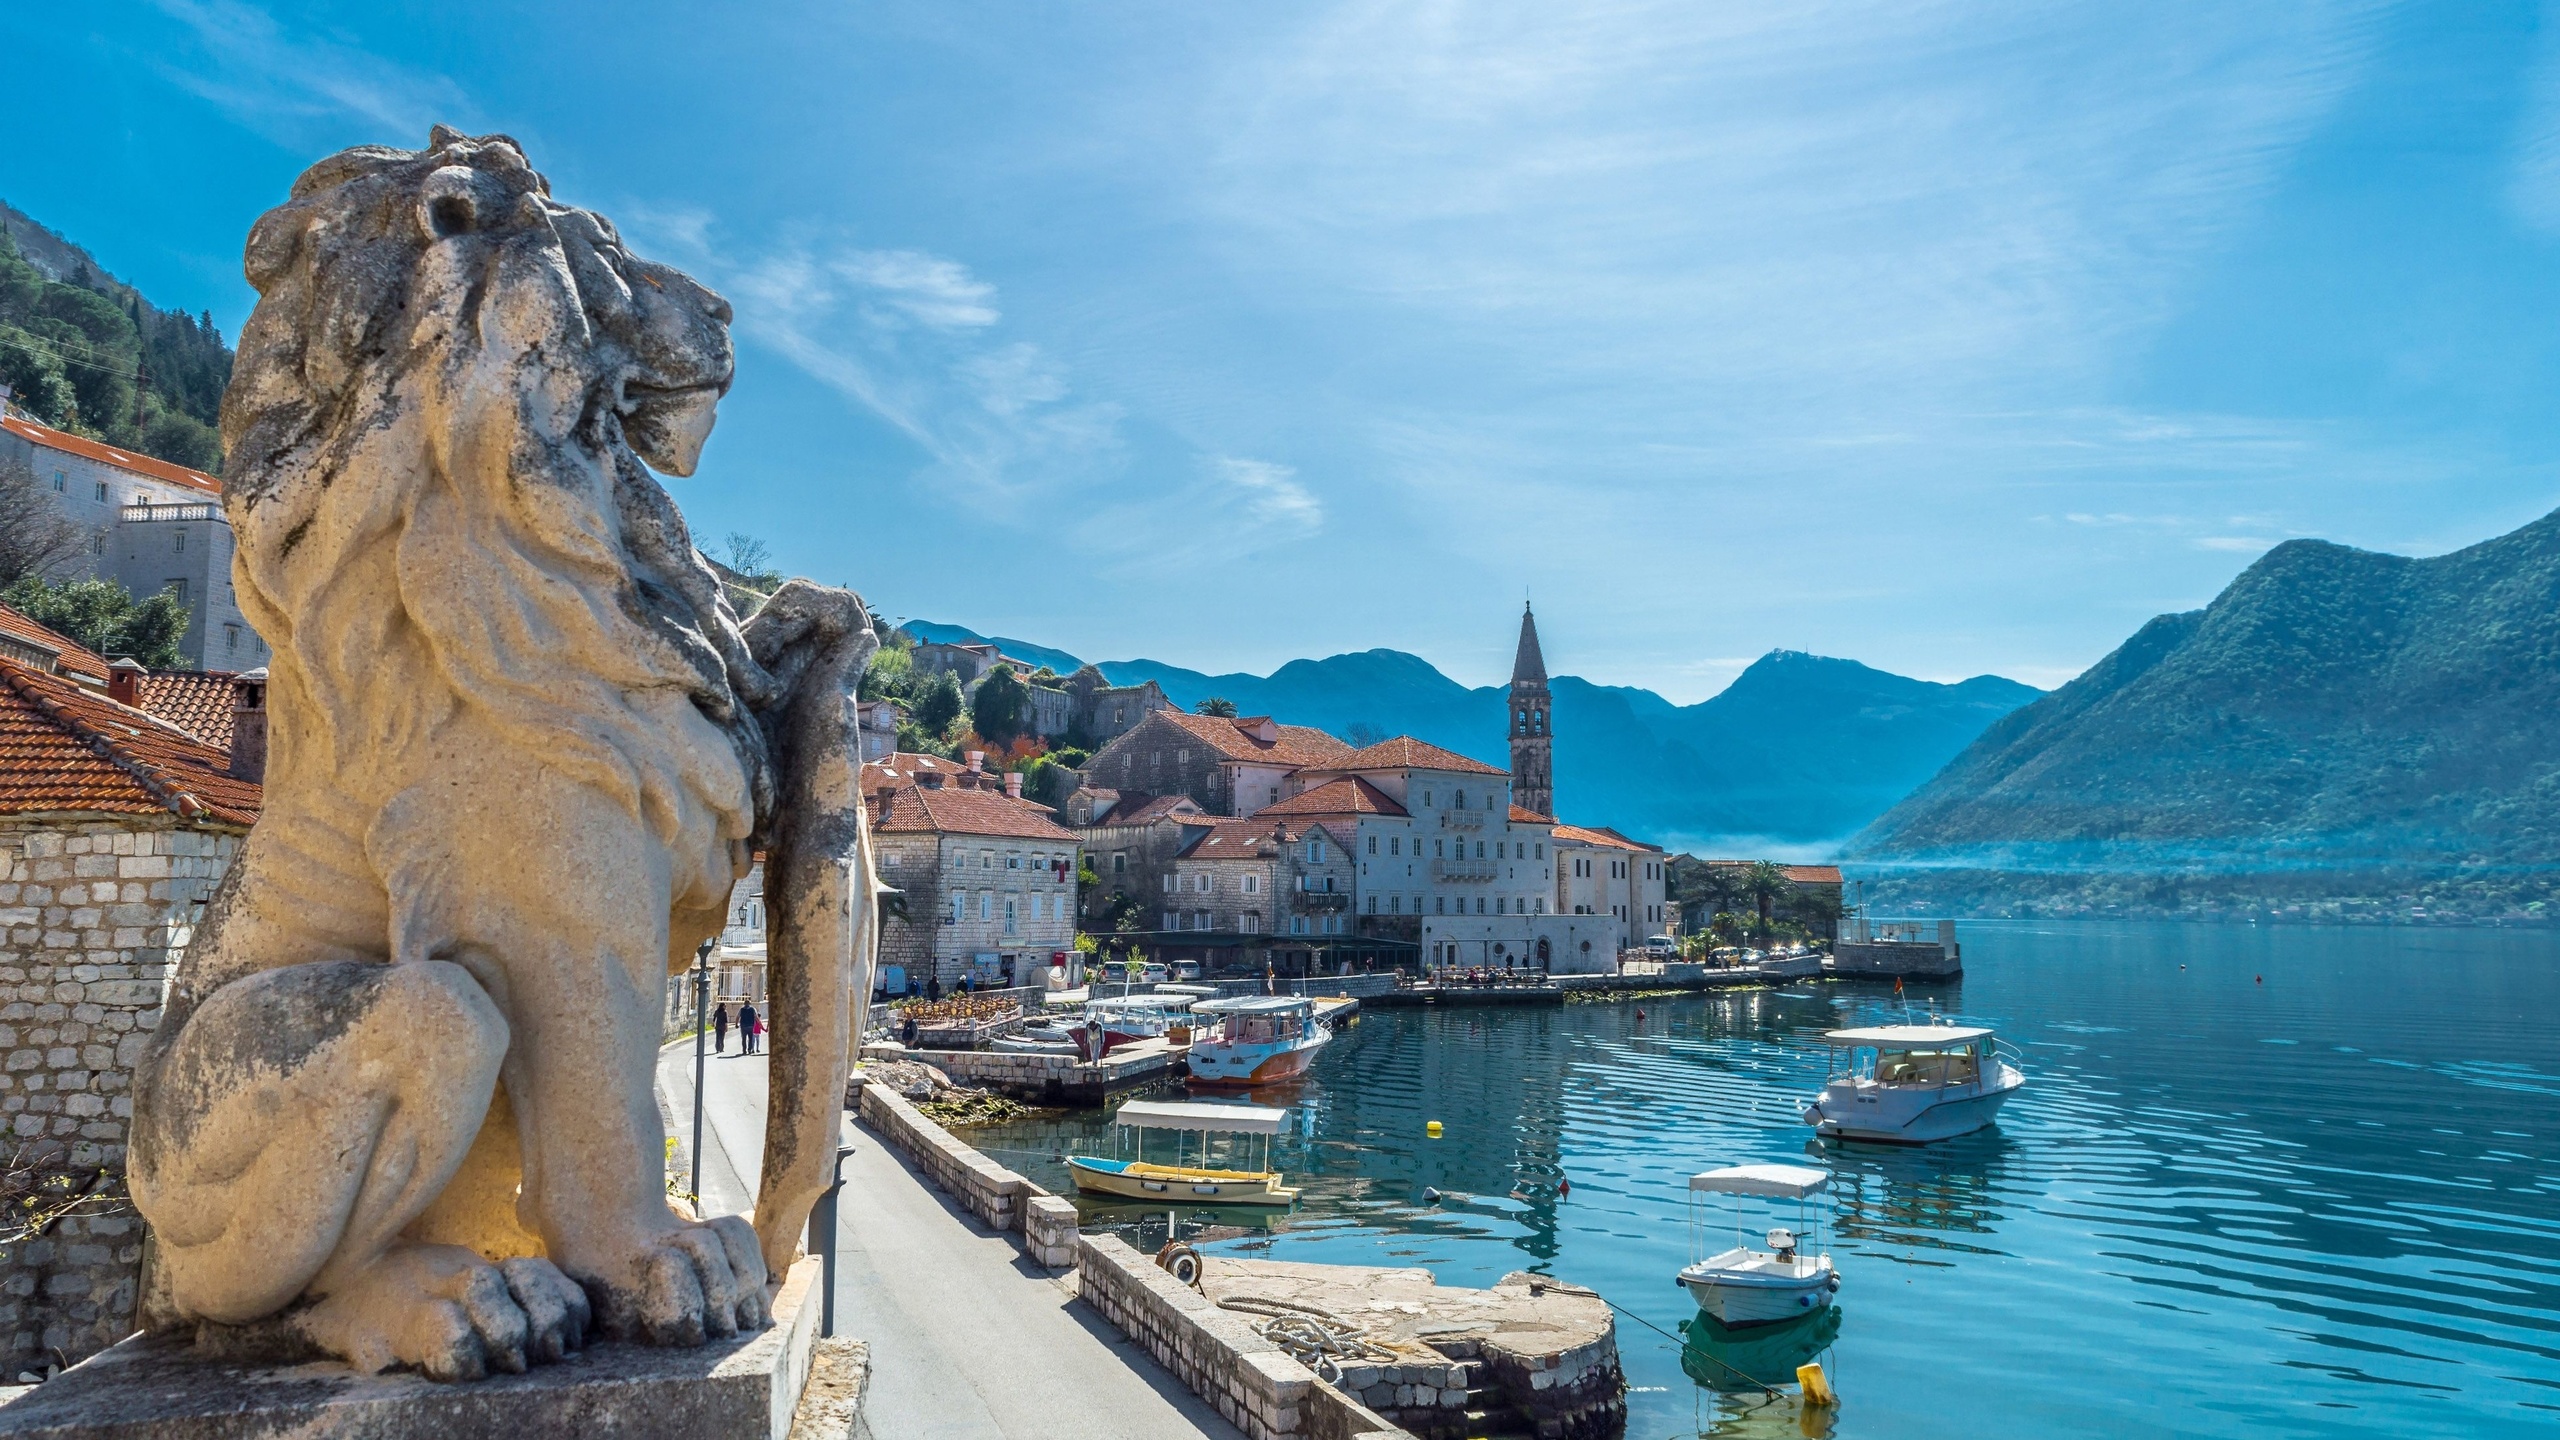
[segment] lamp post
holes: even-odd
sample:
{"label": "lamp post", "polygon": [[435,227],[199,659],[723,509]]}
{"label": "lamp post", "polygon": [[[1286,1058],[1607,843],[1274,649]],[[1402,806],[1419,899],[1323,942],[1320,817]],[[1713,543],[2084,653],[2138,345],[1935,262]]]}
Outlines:
{"label": "lamp post", "polygon": [[838,1202],[843,1183],[842,1165],[852,1152],[851,1145],[839,1143],[829,1184],[813,1206],[809,1223],[808,1248],[818,1254],[822,1261],[822,1302],[819,1335],[831,1338],[835,1333],[835,1304],[837,1265]]}
{"label": "lamp post", "polygon": [[697,1016],[696,1070],[693,1100],[691,1160],[691,1189],[698,1217],[703,1211],[701,1184],[704,1117],[704,1085],[706,1080],[709,975],[707,962],[717,937],[704,941],[697,953],[694,982]]}

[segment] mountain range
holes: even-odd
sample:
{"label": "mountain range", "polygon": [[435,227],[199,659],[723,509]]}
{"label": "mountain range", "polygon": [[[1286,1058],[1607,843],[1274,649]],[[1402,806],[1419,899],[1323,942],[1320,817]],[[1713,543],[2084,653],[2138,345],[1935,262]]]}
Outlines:
{"label": "mountain range", "polygon": [[[1931,775],[1990,724],[2042,692],[1993,675],[1949,685],[1898,676],[1847,660],[1779,650],[1763,657],[1711,700],[1682,707],[1647,689],[1595,685],[1573,676],[1553,676],[1557,807],[1573,823],[1610,826],[1669,847],[1813,857],[1827,852]],[[1147,659],[1099,663],[1098,668],[1117,685],[1154,680],[1186,710],[1212,696],[1232,701],[1243,714],[1267,714],[1341,735],[1407,733],[1492,764],[1508,766],[1504,687],[1463,687],[1417,656],[1390,648],[1287,662],[1269,675],[1209,674]],[[1084,662],[1063,650],[932,621],[908,621],[903,628],[925,639],[993,643],[1008,655],[1068,673]]]}
{"label": "mountain range", "polygon": [[2516,531],[2440,557],[2409,558],[2302,539],[2271,549],[2202,610],[2158,617],[2076,680],[1991,724],[1940,773],[1874,821],[1849,846],[1850,859],[1979,896],[1989,875],[2010,891],[2069,891],[2080,876],[2259,876],[2258,890],[2339,889],[2361,875],[2398,889],[2412,876],[2470,875],[2491,886],[2560,865],[2560,511]]}

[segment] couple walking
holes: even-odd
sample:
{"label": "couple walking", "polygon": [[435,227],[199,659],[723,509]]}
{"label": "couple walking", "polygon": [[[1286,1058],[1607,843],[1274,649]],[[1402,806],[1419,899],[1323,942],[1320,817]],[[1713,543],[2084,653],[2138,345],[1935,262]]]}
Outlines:
{"label": "couple walking", "polygon": [[[740,1053],[744,1055],[757,1053],[765,1025],[752,1003],[742,1003],[737,1019],[742,1045]],[[731,1021],[729,1010],[725,1001],[715,1008],[712,1017],[715,1053],[725,1053],[725,1044]]]}

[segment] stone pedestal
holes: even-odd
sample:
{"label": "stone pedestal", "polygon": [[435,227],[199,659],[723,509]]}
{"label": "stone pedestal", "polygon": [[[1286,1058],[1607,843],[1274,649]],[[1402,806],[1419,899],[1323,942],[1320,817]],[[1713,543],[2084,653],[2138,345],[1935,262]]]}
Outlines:
{"label": "stone pedestal", "polygon": [[474,1383],[443,1385],[412,1375],[361,1376],[341,1365],[257,1366],[207,1359],[181,1339],[131,1337],[0,1408],[0,1438],[33,1440],[447,1440],[456,1436],[591,1437],[608,1440],[786,1440],[809,1375],[818,1326],[820,1261],[811,1257],[795,1263],[773,1300],[773,1323],[758,1332],[686,1351],[599,1343],[563,1363]]}

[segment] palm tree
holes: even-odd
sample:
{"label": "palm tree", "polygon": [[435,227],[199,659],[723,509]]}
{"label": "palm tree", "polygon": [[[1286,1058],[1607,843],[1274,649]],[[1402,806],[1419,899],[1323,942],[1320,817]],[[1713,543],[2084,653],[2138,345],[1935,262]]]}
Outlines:
{"label": "palm tree", "polygon": [[1770,861],[1753,861],[1740,876],[1740,889],[1755,900],[1760,930],[1764,935],[1770,930],[1772,921],[1772,902],[1777,897],[1791,894],[1796,888],[1782,866]]}
{"label": "palm tree", "polygon": [[1205,716],[1224,718],[1235,718],[1239,713],[1237,705],[1226,698],[1212,696],[1199,701],[1195,707],[1195,713]]}

